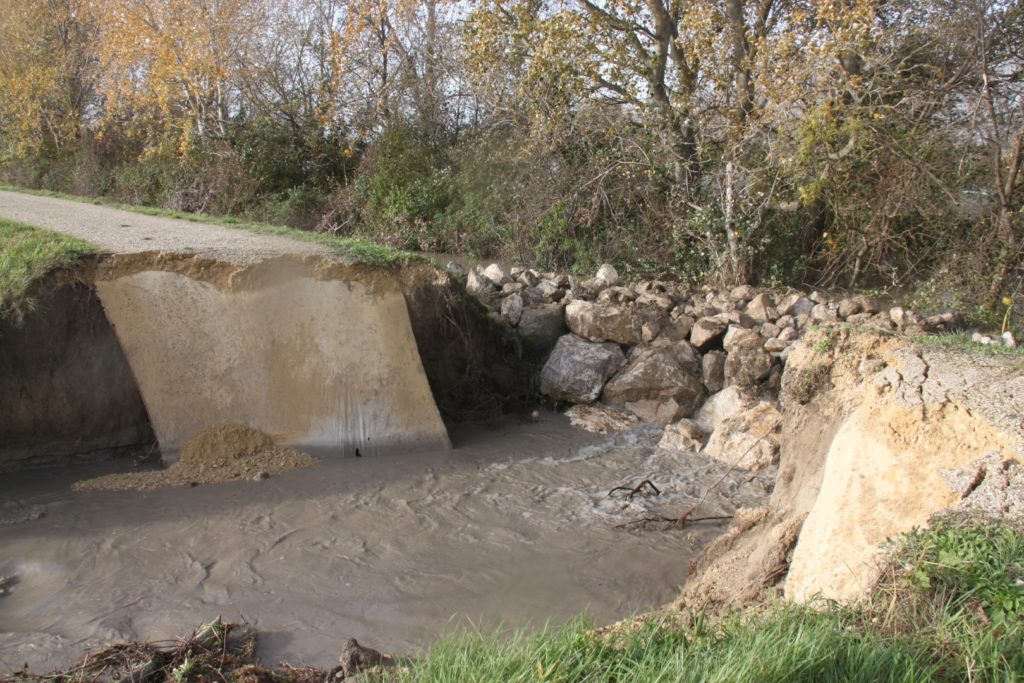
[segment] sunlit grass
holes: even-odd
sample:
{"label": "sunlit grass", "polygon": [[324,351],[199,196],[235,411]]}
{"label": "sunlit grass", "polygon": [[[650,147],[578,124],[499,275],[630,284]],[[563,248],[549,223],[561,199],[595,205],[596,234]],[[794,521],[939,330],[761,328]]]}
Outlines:
{"label": "sunlit grass", "polygon": [[73,263],[85,255],[99,251],[96,247],[82,240],[21,223],[0,219],[0,318],[10,316],[19,317],[34,308],[36,302],[31,292],[34,283],[50,270]]}

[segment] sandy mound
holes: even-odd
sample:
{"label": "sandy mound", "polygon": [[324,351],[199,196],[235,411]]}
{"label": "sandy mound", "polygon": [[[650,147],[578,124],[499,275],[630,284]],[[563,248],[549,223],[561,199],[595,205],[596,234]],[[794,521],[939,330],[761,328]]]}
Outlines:
{"label": "sandy mound", "polygon": [[195,434],[188,442],[182,452],[180,460],[164,470],[147,472],[115,474],[77,482],[71,487],[75,490],[150,490],[170,486],[186,486],[246,479],[258,479],[280,472],[316,464],[316,458],[296,450],[275,445],[271,437],[260,431],[239,424],[227,424],[209,427]]}

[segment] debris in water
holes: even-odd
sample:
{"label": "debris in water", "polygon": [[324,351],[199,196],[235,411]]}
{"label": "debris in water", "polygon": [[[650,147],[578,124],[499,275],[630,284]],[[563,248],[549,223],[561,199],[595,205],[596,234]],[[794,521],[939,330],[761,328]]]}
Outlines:
{"label": "debris in water", "polygon": [[76,483],[71,487],[75,490],[127,490],[144,491],[170,486],[197,486],[201,484],[240,480],[255,480],[267,478],[273,474],[293,469],[315,465],[318,461],[311,456],[291,448],[277,446],[269,435],[238,423],[212,426],[200,431],[189,440],[182,452],[180,460],[164,470],[109,475]]}
{"label": "debris in water", "polygon": [[594,433],[605,434],[611,431],[627,431],[637,426],[639,422],[638,418],[632,414],[617,410],[601,405],[581,405],[572,406],[565,414],[573,426]]}
{"label": "debris in water", "polygon": [[294,667],[285,663],[276,668],[264,667],[254,662],[257,633],[248,623],[225,623],[218,617],[211,622],[201,625],[188,637],[169,645],[160,646],[154,643],[130,642],[116,643],[91,652],[66,670],[43,675],[34,673],[26,667],[3,680],[15,683],[55,683],[61,681],[74,681],[78,683],[152,683],[178,681],[216,681],[312,683],[355,680],[359,673],[381,672],[384,668],[396,666],[399,662],[393,657],[360,645],[354,638],[348,640],[342,650],[338,667],[330,671],[309,667]]}

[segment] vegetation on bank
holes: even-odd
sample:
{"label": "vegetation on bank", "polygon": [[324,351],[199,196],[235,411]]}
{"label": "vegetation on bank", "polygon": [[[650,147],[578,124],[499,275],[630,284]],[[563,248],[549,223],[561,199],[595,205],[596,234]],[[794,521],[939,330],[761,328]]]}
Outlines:
{"label": "vegetation on bank", "polygon": [[[779,602],[723,617],[702,613],[653,615],[601,631],[582,619],[534,635],[478,634],[448,636],[413,660],[390,660],[391,666],[365,668],[361,680],[383,683],[479,683],[611,681],[645,683],[656,681],[741,683],[846,681],[850,682],[1001,681],[1020,680],[1024,673],[1024,536],[1018,528],[979,521],[945,519],[926,530],[909,533],[894,544],[887,569],[869,600],[851,609],[833,604],[802,606]],[[151,681],[315,682],[337,673],[307,668],[267,669],[253,664],[254,642],[245,628],[217,623],[199,628],[197,634],[173,647],[162,649],[140,643],[116,645],[92,654],[67,672],[38,677],[26,671],[13,675],[12,681],[69,681],[89,683],[98,678],[144,671]],[[373,652],[370,664],[381,659]]]}
{"label": "vegetation on bank", "polygon": [[386,244],[381,244],[365,238],[355,237],[342,237],[330,234],[307,231],[281,225],[246,221],[234,216],[211,216],[159,207],[126,204],[99,197],[82,197],[52,190],[36,190],[21,188],[0,183],[0,190],[14,191],[42,196],[83,202],[152,216],[172,218],[198,223],[205,223],[262,234],[282,236],[297,240],[322,244],[331,248],[336,254],[353,262],[377,266],[389,266],[405,261],[424,261],[422,254],[400,250]]}
{"label": "vegetation on bank", "polygon": [[425,683],[464,681],[663,681],[724,682],[863,681],[1006,681],[1024,678],[1024,534],[1014,528],[984,523],[966,523],[946,519],[927,530],[906,534],[892,552],[891,563],[868,602],[851,609],[832,604],[801,606],[781,602],[747,613],[739,613],[720,619],[700,614],[686,615],[682,627],[672,619],[649,618],[597,638],[588,624],[580,621],[533,636],[475,635],[449,638],[431,648],[412,666],[384,674],[380,680]]}
{"label": "vegetation on bank", "polygon": [[625,274],[782,284],[916,288],[935,307],[995,309],[1003,295],[1020,299],[1024,245],[1024,80],[1020,76],[1024,13],[1018,3],[989,0],[670,2],[487,0],[468,4],[441,0],[163,0],[127,5],[119,0],[0,0],[0,176],[21,187],[46,188],[121,201],[370,239],[404,249],[500,257],[545,269],[592,270],[607,260]]}
{"label": "vegetation on bank", "polygon": [[10,316],[18,318],[34,308],[37,302],[31,294],[33,284],[50,270],[71,264],[84,256],[98,251],[96,247],[81,240],[17,222],[0,219],[0,319]]}

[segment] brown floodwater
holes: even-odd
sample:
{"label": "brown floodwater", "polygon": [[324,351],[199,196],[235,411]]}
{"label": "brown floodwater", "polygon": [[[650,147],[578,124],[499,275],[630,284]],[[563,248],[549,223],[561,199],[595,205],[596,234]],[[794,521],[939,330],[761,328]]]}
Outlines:
{"label": "brown floodwater", "polygon": [[[646,427],[607,437],[572,429],[563,416],[545,414],[537,423],[512,419],[453,428],[451,451],[323,460],[318,467],[281,474],[269,479],[145,492],[71,492],[73,481],[131,467],[126,462],[85,465],[0,475],[0,575],[17,577],[7,596],[0,596],[0,675],[28,664],[39,672],[68,664],[93,647],[123,639],[160,640],[180,635],[217,616],[250,621],[260,632],[259,657],[268,665],[282,661],[330,667],[347,637],[395,653],[410,653],[450,631],[471,626],[537,628],[585,612],[601,623],[667,604],[679,591],[689,562],[728,522],[695,524],[684,530],[629,532],[615,526],[647,515],[680,514],[726,473],[726,466],[701,456],[657,450],[658,431]],[[702,515],[730,514],[737,507],[763,503],[775,473],[730,472],[701,508]],[[649,478],[663,493],[626,500],[609,489]]]}

